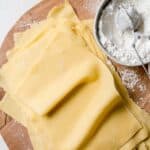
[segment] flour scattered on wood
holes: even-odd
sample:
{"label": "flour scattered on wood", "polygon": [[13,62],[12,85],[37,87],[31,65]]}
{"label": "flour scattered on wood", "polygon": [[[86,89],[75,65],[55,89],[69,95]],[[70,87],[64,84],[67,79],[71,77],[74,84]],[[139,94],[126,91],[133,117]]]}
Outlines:
{"label": "flour scattered on wood", "polygon": [[142,83],[141,82],[141,81],[138,76],[134,71],[130,70],[126,70],[128,69],[121,71],[120,72],[120,73],[122,80],[124,84],[124,86],[125,84],[127,88],[134,92],[135,90],[135,88],[139,90],[140,92],[144,92],[146,90],[146,86]]}
{"label": "flour scattered on wood", "polygon": [[91,14],[91,15],[95,15],[95,13],[99,6],[101,0],[93,0],[95,1],[92,0],[92,2],[91,4],[91,0],[87,0],[84,6]]}
{"label": "flour scattered on wood", "polygon": [[131,89],[135,89],[134,88],[137,84],[139,82],[139,78],[138,78],[137,74],[134,73],[136,72],[129,70],[125,70],[120,72],[123,83],[125,84],[127,88],[133,90]]}
{"label": "flour scattered on wood", "polygon": [[19,28],[24,29],[30,28],[33,24],[38,23],[39,22],[35,22],[37,21],[31,19],[29,23],[28,23],[25,21],[20,21],[19,24]]}
{"label": "flour scattered on wood", "polygon": [[142,92],[146,90],[146,86],[143,84],[141,84],[138,86],[140,91]]}

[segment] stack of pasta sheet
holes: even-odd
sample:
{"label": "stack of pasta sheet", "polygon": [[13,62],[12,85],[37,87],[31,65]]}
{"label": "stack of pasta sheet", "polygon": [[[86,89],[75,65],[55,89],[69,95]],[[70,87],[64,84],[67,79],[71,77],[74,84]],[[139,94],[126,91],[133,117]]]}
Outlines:
{"label": "stack of pasta sheet", "polygon": [[106,64],[106,59],[94,41],[91,29],[93,25],[88,21],[81,21],[78,19],[69,3],[65,3],[51,10],[46,20],[42,21],[37,24],[33,24],[31,28],[24,32],[15,34],[15,46],[7,53],[8,61],[0,70],[0,85],[5,89],[6,93],[3,99],[0,103],[0,109],[2,110],[27,127],[32,143],[35,150],[74,150],[78,149],[97,150],[115,150],[119,149],[123,150],[140,149],[150,149],[150,140],[149,136],[150,128],[150,119],[149,115],[142,111],[130,100],[126,91],[122,85],[118,76],[114,69]]}

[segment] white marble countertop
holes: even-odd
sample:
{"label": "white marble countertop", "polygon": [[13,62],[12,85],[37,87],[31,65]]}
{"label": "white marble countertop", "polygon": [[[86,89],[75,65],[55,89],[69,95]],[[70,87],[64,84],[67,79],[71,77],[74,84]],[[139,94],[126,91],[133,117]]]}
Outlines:
{"label": "white marble countertop", "polygon": [[[2,42],[4,39],[7,33],[10,29],[21,16],[29,9],[39,2],[41,0],[0,0],[0,44],[1,46]],[[0,150],[8,150],[8,149],[7,145],[1,135],[0,138]]]}

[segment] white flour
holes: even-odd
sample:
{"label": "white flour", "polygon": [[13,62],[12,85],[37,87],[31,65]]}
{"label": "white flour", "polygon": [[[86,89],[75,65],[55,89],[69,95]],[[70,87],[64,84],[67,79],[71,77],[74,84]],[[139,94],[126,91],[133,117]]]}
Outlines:
{"label": "white flour", "polygon": [[137,74],[137,73],[134,72],[134,71],[126,69],[127,70],[120,71],[120,73],[122,80],[124,84],[128,89],[132,90],[133,93],[135,90],[135,88],[139,90],[141,93],[146,91],[146,85],[142,83],[141,84],[141,80]]}
{"label": "white flour", "polygon": [[125,70],[120,72],[123,83],[125,84],[128,89],[133,90],[134,90],[135,86],[136,87],[140,80],[139,79],[137,75],[137,74],[134,73],[134,71],[129,70]]}
{"label": "white flour", "polygon": [[99,33],[101,42],[108,53],[111,56],[117,60],[122,64],[131,65],[141,65],[141,60],[140,62],[139,58],[135,52],[133,45],[134,43],[138,52],[144,63],[150,62],[150,1],[148,0],[112,0],[106,7],[103,11],[101,18],[99,22]]}

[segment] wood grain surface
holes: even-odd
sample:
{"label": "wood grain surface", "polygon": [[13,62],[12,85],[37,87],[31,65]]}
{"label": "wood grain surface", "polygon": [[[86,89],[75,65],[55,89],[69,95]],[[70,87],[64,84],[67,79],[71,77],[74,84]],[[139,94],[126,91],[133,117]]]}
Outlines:
{"label": "wood grain surface", "polygon": [[[128,67],[119,65],[113,62],[113,64],[122,79],[123,83],[126,87],[132,99],[143,109],[145,109],[145,111],[150,112],[150,81],[144,72],[142,68],[143,67]],[[41,20],[45,19],[47,15],[51,8],[63,2],[63,0],[44,0],[36,6],[30,10],[18,20],[14,26],[10,31],[6,37],[0,49],[0,66],[7,62],[6,53],[9,49],[13,47],[14,43],[13,38],[13,34],[17,32],[21,32],[29,28],[32,23],[38,22]],[[10,149],[11,150],[31,150],[33,149],[26,129],[11,118],[2,112],[0,114],[0,125],[1,133],[3,136]],[[99,4],[100,0],[69,0],[79,18],[82,19],[87,19],[94,18],[94,17],[99,6]],[[4,90],[0,89],[0,98],[2,98],[4,94]],[[18,131],[20,130],[21,132]]]}

